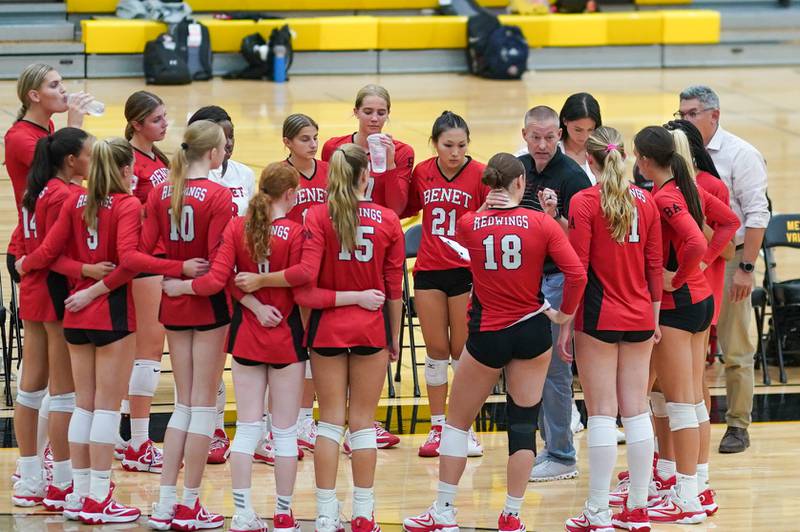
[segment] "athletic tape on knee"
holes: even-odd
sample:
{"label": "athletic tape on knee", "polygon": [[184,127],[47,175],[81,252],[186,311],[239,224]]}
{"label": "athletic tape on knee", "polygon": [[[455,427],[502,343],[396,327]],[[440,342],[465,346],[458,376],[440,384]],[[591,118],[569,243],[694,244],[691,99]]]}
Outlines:
{"label": "athletic tape on knee", "polygon": [[187,432],[190,433],[208,437],[210,438],[213,434],[215,429],[216,423],[217,410],[216,407],[191,407],[190,412],[191,417]]}
{"label": "athletic tape on knee", "polygon": [[180,403],[176,403],[172,414],[168,423],[167,428],[170,428],[184,432],[188,430],[191,418],[191,412],[189,407]]}
{"label": "athletic tape on knee", "polygon": [[448,369],[449,361],[434,359],[426,355],[424,372],[426,383],[430,386],[439,386],[447,384],[448,380]]}
{"label": "athletic tape on knee", "polygon": [[530,407],[521,407],[514,402],[510,395],[506,395],[506,402],[508,449],[509,456],[520,450],[530,450],[536,453],[535,442],[535,435],[538,421],[538,417],[541,401],[535,405]]}
{"label": "athletic tape on knee", "polygon": [[18,388],[16,399],[16,403],[38,411],[41,407],[45,394],[47,394],[47,388],[36,391],[28,392]]}
{"label": "athletic tape on knee", "polygon": [[617,433],[616,418],[608,416],[589,416],[587,423],[587,447],[617,446]]}
{"label": "athletic tape on knee", "polygon": [[669,417],[669,425],[671,431],[675,431],[692,428],[698,428],[698,422],[695,410],[695,406],[691,404],[681,403],[673,403],[671,402],[666,405]]}
{"label": "athletic tape on knee", "polygon": [[440,456],[450,456],[463,458],[467,457],[468,436],[467,432],[454,427],[448,424],[444,425],[440,442],[439,451]]}
{"label": "athletic tape on knee", "polygon": [[709,414],[706,405],[705,401],[701,401],[701,402],[694,405],[698,424],[701,423],[709,422],[710,420]]}
{"label": "athletic tape on knee", "polygon": [[114,444],[119,433],[119,426],[121,415],[119,411],[101,410],[94,410],[90,435],[90,442],[102,444]]}
{"label": "athletic tape on knee", "polygon": [[645,413],[639,415],[627,418],[623,417],[622,421],[625,432],[626,444],[632,444],[651,439],[654,437],[652,425],[649,414]]}
{"label": "athletic tape on knee", "polygon": [[305,366],[305,379],[312,379],[312,373],[311,364],[309,360],[307,360]]}
{"label": "athletic tape on knee", "polygon": [[297,423],[287,428],[279,428],[274,425],[272,427],[273,442],[272,444],[275,452],[275,456],[288,457],[298,457],[297,436]]}
{"label": "athletic tape on knee", "polygon": [[51,412],[72,413],[75,409],[76,402],[75,397],[75,392],[51,396],[49,401],[48,410]]}
{"label": "athletic tape on knee", "polygon": [[129,383],[129,396],[138,396],[153,397],[158,385],[161,371],[161,366],[159,361],[145,360],[135,360]]}
{"label": "athletic tape on knee", "polygon": [[340,444],[345,430],[343,426],[333,424],[322,421],[319,421],[317,427],[317,437],[324,437],[334,442],[338,445]]}
{"label": "athletic tape on knee", "polygon": [[360,450],[377,449],[376,432],[374,427],[363,429],[350,433],[350,446],[353,451]]}
{"label": "athletic tape on knee", "polygon": [[654,391],[650,393],[650,399],[652,411],[654,417],[664,418],[668,417],[667,406],[666,400],[664,394],[660,392]]}
{"label": "athletic tape on knee", "polygon": [[44,397],[42,401],[41,405],[39,409],[39,417],[45,420],[49,419],[49,415],[50,407],[49,409],[50,400],[50,396],[48,392]]}
{"label": "athletic tape on knee", "polygon": [[241,422],[237,421],[236,426],[236,431],[235,436],[231,444],[230,451],[253,456],[255,451],[262,436],[261,426],[261,422]]}
{"label": "athletic tape on knee", "polygon": [[71,417],[68,429],[68,442],[78,444],[89,444],[92,424],[93,420],[93,412],[88,411],[81,408],[75,408]]}

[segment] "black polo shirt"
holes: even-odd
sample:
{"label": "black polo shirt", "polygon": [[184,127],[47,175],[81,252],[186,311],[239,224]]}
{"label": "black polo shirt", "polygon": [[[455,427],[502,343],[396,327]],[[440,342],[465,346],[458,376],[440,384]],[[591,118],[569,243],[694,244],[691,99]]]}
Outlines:
{"label": "black polo shirt", "polygon": [[[542,211],[538,198],[538,191],[549,188],[555,191],[558,197],[557,207],[559,216],[569,219],[569,205],[573,196],[581,190],[592,186],[583,169],[572,159],[564,154],[558,147],[556,152],[541,173],[537,171],[533,158],[529,153],[518,157],[526,171],[526,189],[520,205],[535,210]],[[548,256],[544,266],[544,274],[551,274],[560,271]]]}

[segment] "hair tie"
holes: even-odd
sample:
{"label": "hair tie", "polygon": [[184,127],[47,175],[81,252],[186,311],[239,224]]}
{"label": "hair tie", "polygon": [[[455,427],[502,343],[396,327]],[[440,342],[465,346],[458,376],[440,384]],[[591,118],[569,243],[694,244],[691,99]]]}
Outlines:
{"label": "hair tie", "polygon": [[618,149],[618,145],[613,143],[609,143],[606,147],[606,150],[605,150],[607,154],[610,153],[610,152]]}
{"label": "hair tie", "polygon": [[184,150],[188,150],[189,147],[187,143],[186,142],[182,142],[181,144],[181,148]]}

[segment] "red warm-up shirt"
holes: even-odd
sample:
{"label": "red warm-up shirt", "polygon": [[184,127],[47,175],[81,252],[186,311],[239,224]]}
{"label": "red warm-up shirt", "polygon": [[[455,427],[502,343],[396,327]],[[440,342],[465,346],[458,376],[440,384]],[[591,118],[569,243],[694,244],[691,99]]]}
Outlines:
{"label": "red warm-up shirt", "polygon": [[[712,324],[716,325],[720,313],[724,287],[725,266],[726,262],[722,257],[719,257],[703,271],[712,290],[714,297],[714,313]],[[715,176],[707,172],[701,171],[696,176],[697,185],[704,190],[719,200],[725,205],[730,205],[730,194],[729,190],[723,181]],[[708,223],[712,229],[716,230],[716,224]]]}

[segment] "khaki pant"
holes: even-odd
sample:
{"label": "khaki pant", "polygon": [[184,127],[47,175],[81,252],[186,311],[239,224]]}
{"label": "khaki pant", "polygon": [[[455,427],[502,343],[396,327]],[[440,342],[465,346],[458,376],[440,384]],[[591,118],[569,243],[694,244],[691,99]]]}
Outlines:
{"label": "khaki pant", "polygon": [[727,262],[725,273],[725,286],[720,316],[718,322],[717,333],[720,346],[724,355],[727,399],[726,424],[732,427],[747,428],[751,422],[753,403],[754,379],[754,360],[755,348],[750,335],[750,329],[753,312],[750,296],[736,303],[730,302],[729,293],[733,275],[742,259],[742,250],[738,250],[731,260]]}

